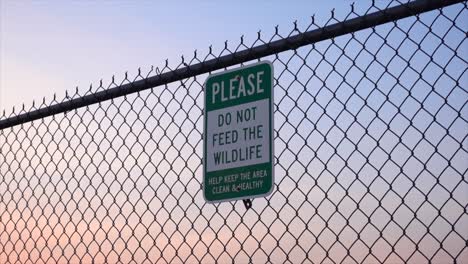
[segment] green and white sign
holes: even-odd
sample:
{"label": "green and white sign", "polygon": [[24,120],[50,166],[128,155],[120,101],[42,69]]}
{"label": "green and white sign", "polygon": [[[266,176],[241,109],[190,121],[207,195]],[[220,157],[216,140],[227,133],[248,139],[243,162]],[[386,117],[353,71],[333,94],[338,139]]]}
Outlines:
{"label": "green and white sign", "polygon": [[218,202],[266,196],[272,192],[274,183],[273,156],[273,65],[269,62],[262,62],[212,75],[207,78],[205,85],[204,140],[203,192],[207,202]]}

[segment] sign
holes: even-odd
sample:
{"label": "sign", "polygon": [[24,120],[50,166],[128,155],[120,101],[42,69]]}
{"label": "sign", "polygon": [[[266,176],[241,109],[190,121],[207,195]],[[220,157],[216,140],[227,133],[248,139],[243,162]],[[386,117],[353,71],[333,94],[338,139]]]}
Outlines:
{"label": "sign", "polygon": [[274,183],[273,156],[273,65],[269,62],[258,63],[212,75],[209,76],[205,83],[204,138],[203,187],[204,197],[207,202],[218,202],[266,196],[272,192]]}

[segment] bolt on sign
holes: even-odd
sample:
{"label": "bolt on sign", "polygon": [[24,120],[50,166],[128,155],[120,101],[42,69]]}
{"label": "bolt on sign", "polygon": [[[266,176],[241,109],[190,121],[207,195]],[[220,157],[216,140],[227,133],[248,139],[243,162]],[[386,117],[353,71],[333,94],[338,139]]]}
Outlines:
{"label": "bolt on sign", "polygon": [[271,63],[266,61],[215,74],[209,76],[205,83],[204,141],[203,186],[205,200],[210,203],[266,196],[272,192],[274,180],[273,159],[273,67]]}

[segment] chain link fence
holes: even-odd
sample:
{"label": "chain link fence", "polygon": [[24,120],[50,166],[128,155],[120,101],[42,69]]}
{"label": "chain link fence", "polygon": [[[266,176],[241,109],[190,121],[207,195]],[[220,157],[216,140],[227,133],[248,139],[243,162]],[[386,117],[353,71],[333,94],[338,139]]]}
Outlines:
{"label": "chain link fence", "polygon": [[[227,43],[219,54],[210,49],[206,56],[196,55],[171,68],[169,64],[118,82],[113,79],[107,87],[101,82],[96,90],[70,93],[62,100],[44,101],[0,119],[0,263],[113,263],[117,262],[134,263],[249,263],[379,263],[433,263],[468,262],[468,184],[466,176],[468,167],[467,44],[468,14],[466,1],[419,1],[405,3],[372,3],[366,10],[358,11],[352,5],[347,16],[338,19],[333,12],[326,24],[319,24],[313,17],[307,28],[300,30],[296,23],[290,32],[283,35],[277,27],[272,37],[259,36],[249,45],[242,37],[239,45],[230,47]],[[202,194],[203,84],[208,74],[257,61],[268,60],[274,64],[275,187],[271,197],[253,199],[252,208],[247,210],[241,201],[207,205]]]}

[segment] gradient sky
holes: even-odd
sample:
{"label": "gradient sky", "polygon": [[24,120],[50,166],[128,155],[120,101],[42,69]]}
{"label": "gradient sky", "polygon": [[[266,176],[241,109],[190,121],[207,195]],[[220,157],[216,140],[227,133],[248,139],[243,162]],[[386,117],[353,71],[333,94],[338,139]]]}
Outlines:
{"label": "gradient sky", "polygon": [[195,1],[95,1],[20,1],[0,0],[0,110],[6,109],[8,114],[13,106],[20,107],[22,103],[28,105],[45,97],[48,102],[56,92],[59,99],[64,96],[65,90],[73,91],[77,85],[83,92],[92,83],[97,84],[101,78],[106,84],[115,73],[116,80],[121,80],[125,71],[129,71],[129,78],[135,74],[138,67],[147,70],[151,65],[160,66],[164,64],[165,59],[169,59],[171,65],[179,64],[181,54],[189,58],[197,48],[200,54],[206,54],[209,45],[213,45],[214,51],[219,51],[227,40],[234,45],[239,43],[239,37],[244,34],[249,43],[256,38],[256,33],[260,28],[263,34],[271,35],[275,25],[280,25],[280,32],[287,33],[292,27],[292,22],[297,19],[300,26],[306,26],[310,21],[310,16],[315,13],[318,21],[323,21],[330,16],[330,10],[336,8],[336,15],[348,12],[351,1],[298,1],[293,4],[282,1]]}
{"label": "gradient sky", "polygon": [[[207,206],[201,193],[202,84],[208,74],[184,80],[188,88],[177,82],[99,104],[0,131],[0,258],[45,259],[56,255],[55,262],[71,262],[91,251],[84,262],[103,261],[105,253],[112,251],[107,261],[153,258],[172,261],[203,262],[245,262],[252,255],[254,262],[264,262],[266,255],[279,262],[308,259],[318,263],[326,257],[345,263],[352,257],[358,262],[378,262],[366,257],[370,247],[375,258],[419,263],[439,252],[431,261],[444,263],[456,255],[461,263],[468,258],[466,230],[468,230],[466,164],[467,99],[466,80],[466,42],[465,12],[457,21],[462,31],[434,12],[420,16],[421,20],[412,27],[415,17],[383,25],[300,48],[264,58],[275,62],[276,98],[275,182],[277,190],[268,199],[256,199],[254,210],[245,211],[241,202]],[[171,67],[178,66],[181,54],[190,60],[194,49],[203,59],[212,43],[215,55],[219,54],[227,39],[233,51],[243,33],[247,43],[252,43],[261,28],[264,41],[274,32],[274,25],[280,25],[280,35],[287,36],[296,18],[301,30],[310,24],[310,14],[316,13],[320,25],[327,21],[333,8],[338,19],[349,11],[349,1],[296,2],[290,5],[279,1],[181,2],[61,2],[57,1],[27,2],[0,0],[0,110],[46,98],[49,103],[55,91],[59,99],[78,85],[83,92],[92,82],[95,88],[102,77],[105,88],[114,73],[118,84],[128,69],[131,80],[140,66],[145,73],[151,65],[162,66],[168,57]],[[453,18],[462,7],[446,8],[446,15]],[[432,23],[437,16],[430,33],[420,23]],[[361,1],[356,9],[370,5],[370,1]],[[437,51],[444,31],[444,46]],[[141,249],[150,252],[146,257]]]}

